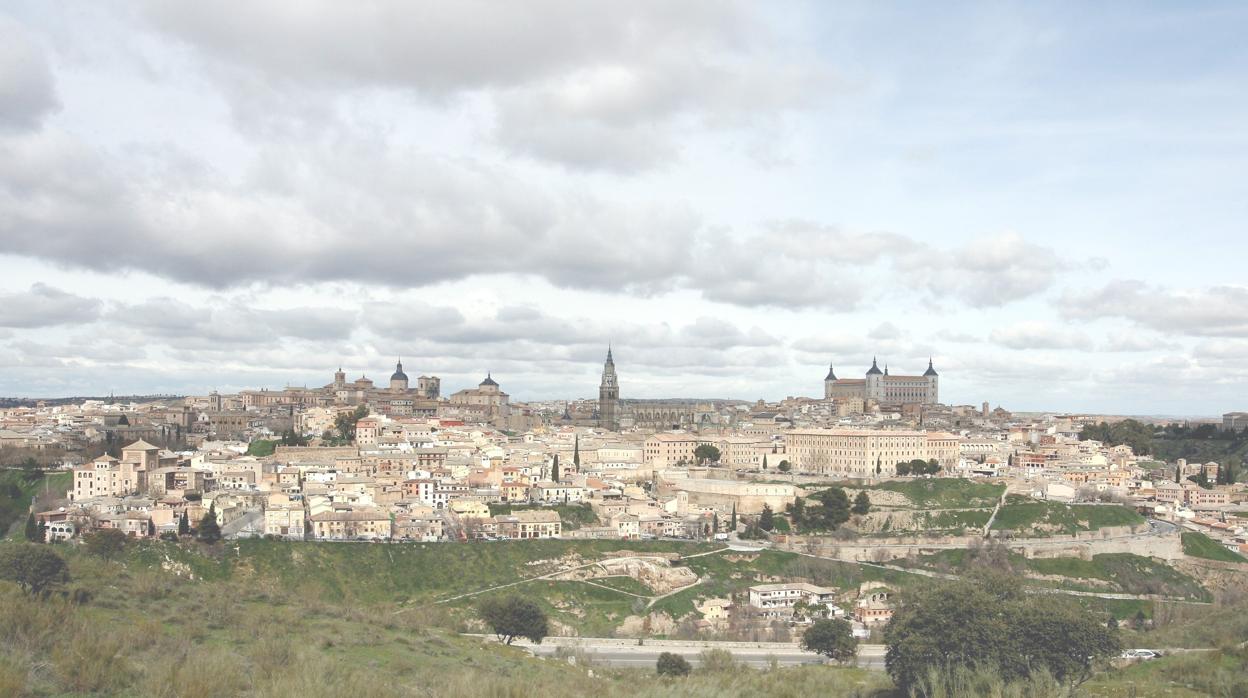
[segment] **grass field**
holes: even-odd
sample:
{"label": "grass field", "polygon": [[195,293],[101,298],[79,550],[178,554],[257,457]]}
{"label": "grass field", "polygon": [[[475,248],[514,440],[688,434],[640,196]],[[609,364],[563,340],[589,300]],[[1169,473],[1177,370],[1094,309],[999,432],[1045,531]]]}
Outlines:
{"label": "grass field", "polygon": [[911,502],[907,509],[968,509],[993,508],[1004,491],[1004,485],[977,482],[961,478],[915,478],[917,479],[885,481],[876,485],[864,486],[860,481],[846,481],[831,483],[831,485],[856,489],[892,491],[904,495]]}
{"label": "grass field", "polygon": [[1184,553],[1189,556],[1228,562],[1248,562],[1248,558],[1232,551],[1203,533],[1186,531],[1181,534]]}
{"label": "grass field", "polygon": [[[1026,560],[1027,569],[1038,574],[1060,576],[1070,580],[1060,585],[1066,588],[1089,590],[1112,590],[1135,594],[1151,594],[1198,601],[1209,601],[1211,597],[1198,581],[1156,559],[1130,554],[1115,554],[1094,555],[1091,561],[1077,558],[1035,558]],[[1079,580],[1095,580],[1106,584],[1078,584]]]}
{"label": "grass field", "polygon": [[992,530],[1013,531],[1021,536],[1036,537],[1058,534],[1071,534],[1114,526],[1126,526],[1144,524],[1144,518],[1134,511],[1125,507],[1110,505],[1069,505],[1057,502],[1037,501],[1011,494],[993,522]]}

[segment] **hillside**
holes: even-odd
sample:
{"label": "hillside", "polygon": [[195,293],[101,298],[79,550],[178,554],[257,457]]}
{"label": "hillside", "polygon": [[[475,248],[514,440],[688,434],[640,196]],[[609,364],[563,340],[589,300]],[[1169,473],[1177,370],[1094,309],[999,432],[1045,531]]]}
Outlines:
{"label": "hillside", "polygon": [[[405,603],[401,599],[432,599],[521,577],[556,556],[593,556],[622,549],[618,543],[538,542],[532,552],[495,545],[339,545],[255,541],[212,549],[157,543],[135,545],[115,563],[95,559],[76,548],[57,547],[70,560],[74,589],[91,600],[78,606],[55,597],[37,603],[0,581],[0,695],[257,696],[313,698],[348,695],[364,698],[397,696],[604,697],[845,695],[898,698],[884,673],[828,666],[751,670],[737,668],[701,669],[685,679],[660,679],[651,669],[623,670],[532,659],[525,652],[458,635],[474,624],[467,607]],[[1168,658],[1143,669],[1136,667],[1100,674],[1084,688],[1087,696],[1125,696],[1131,681],[1154,676],[1157,685],[1139,682],[1129,696],[1200,695],[1186,686],[1233,686],[1243,658],[1220,654],[1211,670],[1196,677],[1189,657]],[[801,573],[821,583],[848,585],[868,576],[856,566],[772,553],[738,557],[715,554],[685,560],[716,585],[744,584],[753,575]],[[1194,615],[1170,626],[1174,639],[1191,627],[1218,634],[1196,638],[1205,643],[1241,629],[1229,623],[1248,614],[1217,610],[1218,624]],[[550,599],[550,588],[543,582],[524,586],[524,593]],[[679,544],[653,544],[655,552],[668,551]],[[477,565],[480,575],[463,576]]]}

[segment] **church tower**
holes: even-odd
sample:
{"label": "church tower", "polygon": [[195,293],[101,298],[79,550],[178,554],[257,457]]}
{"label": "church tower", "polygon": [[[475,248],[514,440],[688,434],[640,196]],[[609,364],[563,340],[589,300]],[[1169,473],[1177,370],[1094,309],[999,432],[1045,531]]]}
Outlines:
{"label": "church tower", "polygon": [[611,349],[609,348],[602,374],[599,391],[599,426],[610,431],[618,431],[618,416],[617,412],[619,399],[619,387]]}
{"label": "church tower", "polygon": [[825,395],[825,399],[832,399],[834,392],[834,386],[837,379],[831,364],[829,370],[824,380]]}
{"label": "church tower", "polygon": [[939,404],[939,376],[935,369],[931,358],[929,356],[929,365],[923,375],[927,382],[927,389],[925,399],[926,404]]}

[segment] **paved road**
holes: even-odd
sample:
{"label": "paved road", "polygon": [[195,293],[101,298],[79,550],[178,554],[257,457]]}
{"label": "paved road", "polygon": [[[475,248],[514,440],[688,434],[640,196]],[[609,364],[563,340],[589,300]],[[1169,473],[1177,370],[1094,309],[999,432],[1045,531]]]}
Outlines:
{"label": "paved road", "polygon": [[222,537],[229,539],[240,537],[249,537],[262,536],[264,532],[264,512],[260,510],[250,510],[222,527]]}
{"label": "paved road", "polygon": [[[549,638],[540,645],[521,640],[514,643],[539,657],[549,657],[577,655],[589,663],[619,668],[639,668],[652,669],[660,653],[669,652],[683,656],[696,667],[700,661],[700,654],[706,649],[722,649],[731,653],[736,661],[758,669],[768,667],[774,659],[779,666],[814,665],[826,663],[822,656],[804,651],[792,643],[676,642],[650,640],[643,645],[625,644],[616,639],[594,638]],[[881,645],[859,645],[857,667],[883,671],[885,647]]]}

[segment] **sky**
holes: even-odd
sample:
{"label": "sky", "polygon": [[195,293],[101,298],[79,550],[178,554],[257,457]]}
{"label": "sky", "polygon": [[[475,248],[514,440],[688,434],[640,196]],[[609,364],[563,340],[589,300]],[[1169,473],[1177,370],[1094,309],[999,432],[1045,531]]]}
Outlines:
{"label": "sky", "polygon": [[516,401],[594,397],[607,345],[613,347],[623,398],[820,396],[829,364],[840,378],[862,377],[874,356],[895,373],[921,373],[930,358],[941,375],[941,401],[1039,411],[1204,415],[1248,409],[1248,214],[1248,7],[1241,3],[581,2],[276,1],[0,0],[0,396],[185,393],[328,383],[337,367],[384,383],[400,356],[409,375],[441,375],[444,393],[475,385],[489,372]]}

